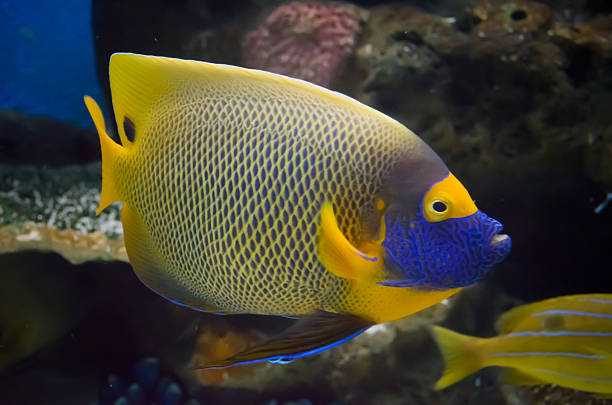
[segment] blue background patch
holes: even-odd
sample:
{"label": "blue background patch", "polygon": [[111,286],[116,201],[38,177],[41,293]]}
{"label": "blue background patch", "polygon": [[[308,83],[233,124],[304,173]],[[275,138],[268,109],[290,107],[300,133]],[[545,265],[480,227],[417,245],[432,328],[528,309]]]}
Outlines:
{"label": "blue background patch", "polygon": [[0,67],[0,75],[2,82],[0,89],[0,110],[13,109],[25,114],[45,116],[68,122],[84,127],[92,127],[91,120],[82,102],[83,95],[88,94],[97,99],[101,99],[101,92],[96,76],[91,18],[91,1],[83,0],[47,1],[9,0],[0,2],[0,48],[2,52]]}

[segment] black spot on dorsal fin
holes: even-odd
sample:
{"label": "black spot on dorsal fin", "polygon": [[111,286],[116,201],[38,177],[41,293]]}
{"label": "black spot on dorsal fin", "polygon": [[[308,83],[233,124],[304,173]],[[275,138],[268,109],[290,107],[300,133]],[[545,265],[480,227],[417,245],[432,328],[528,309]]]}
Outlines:
{"label": "black spot on dorsal fin", "polygon": [[128,141],[133,142],[134,142],[135,136],[135,126],[132,120],[131,121],[128,117],[124,117],[123,124],[124,132]]}

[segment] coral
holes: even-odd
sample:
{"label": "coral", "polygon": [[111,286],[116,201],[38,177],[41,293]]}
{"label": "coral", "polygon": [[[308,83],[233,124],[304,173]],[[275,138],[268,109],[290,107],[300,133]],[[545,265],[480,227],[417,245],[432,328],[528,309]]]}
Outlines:
{"label": "coral", "polygon": [[44,251],[51,251],[59,254],[73,264],[80,264],[84,262],[101,260],[108,261],[114,260],[127,261],[127,255],[122,238],[111,239],[101,232],[84,233],[70,229],[61,230],[53,226],[43,223],[26,222],[20,225],[11,225],[0,227],[0,254],[29,250]]}
{"label": "coral", "polygon": [[[355,53],[356,68],[365,76],[362,86],[365,92],[380,88],[395,88],[401,82],[409,82],[412,77],[418,76],[422,77],[433,71],[440,63],[440,57],[436,51],[450,51],[465,42],[465,37],[454,29],[452,20],[432,15],[409,6],[397,6],[382,6],[371,10]],[[350,78],[344,87],[349,88],[354,87],[354,79]],[[356,96],[367,103],[375,100],[370,100],[364,95]]]}
{"label": "coral", "polygon": [[246,35],[243,46],[243,64],[248,67],[266,70],[306,80],[324,86],[329,86],[340,71],[345,60],[350,55],[355,42],[355,38],[360,28],[361,11],[353,6],[336,4],[293,2],[278,7],[271,12],[260,26]]}
{"label": "coral", "polygon": [[534,2],[523,0],[483,0],[474,6],[473,11],[473,16],[479,20],[475,28],[474,33],[478,38],[484,38],[500,36],[517,33],[527,33],[540,30],[549,20],[551,16],[550,8],[542,3]]}
{"label": "coral", "polygon": [[551,24],[552,16],[550,8],[542,3],[520,0],[482,0],[475,5],[472,10],[473,25],[470,33],[471,39],[469,54],[475,58],[497,58],[506,63],[514,64],[519,69],[529,69],[536,72],[544,71],[558,81],[563,81],[558,72],[566,62],[563,53],[557,45],[551,41],[546,29]]}
{"label": "coral", "polygon": [[605,56],[610,57],[612,54],[612,15],[598,15],[588,19],[580,18],[577,16],[567,21],[561,20],[555,21],[553,28],[549,30],[549,34],[555,36],[566,39],[577,45],[582,45],[589,46],[600,52]]}
{"label": "coral", "polygon": [[20,224],[29,221],[42,223],[62,229],[71,229],[85,233],[100,231],[112,238],[122,234],[119,211],[119,206],[113,205],[99,216],[95,215],[100,196],[101,172],[99,163],[81,166],[65,166],[56,168],[32,166],[18,166],[0,165],[0,226]]}
{"label": "coral", "polygon": [[[587,170],[593,178],[605,183],[607,190],[612,182],[610,159],[610,127],[602,106],[609,105],[610,96],[606,89],[606,53],[599,47],[587,47],[561,39],[553,30],[559,26],[563,13],[553,13],[545,3],[523,1],[482,0],[463,16],[445,18],[402,5],[382,6],[372,9],[356,48],[356,66],[361,72],[362,80],[350,79],[346,86],[353,96],[397,118],[424,138],[454,170],[469,182],[471,176],[480,178],[494,166],[514,175],[545,171],[556,166],[568,168],[579,163],[574,157],[585,153]],[[599,16],[584,21],[588,22],[608,18]],[[598,23],[599,31],[604,32],[605,24]]]}
{"label": "coral", "polygon": [[[447,18],[427,13],[411,6],[397,4],[392,6],[379,6],[370,11],[359,45],[358,53],[367,51],[362,49],[365,45],[372,51],[379,52],[385,49],[388,44],[396,42],[410,42],[417,45],[425,44],[443,53],[448,53],[466,44],[467,40],[466,36],[455,30],[455,18]],[[398,53],[397,58],[403,58]]]}
{"label": "coral", "polygon": [[98,217],[95,213],[99,199],[100,180],[99,163],[86,166],[72,166],[56,168],[29,166],[0,166],[0,253],[6,253],[27,250],[55,251],[75,264],[90,260],[128,260],[122,240],[122,230],[118,206],[114,205],[108,208]]}

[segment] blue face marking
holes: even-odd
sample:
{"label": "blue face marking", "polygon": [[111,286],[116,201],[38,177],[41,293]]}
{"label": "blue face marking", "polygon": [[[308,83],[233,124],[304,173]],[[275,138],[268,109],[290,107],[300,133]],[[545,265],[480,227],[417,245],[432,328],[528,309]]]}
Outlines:
{"label": "blue face marking", "polygon": [[511,241],[509,237],[493,240],[493,236],[503,229],[500,223],[477,210],[475,214],[462,218],[452,218],[437,222],[429,222],[420,214],[406,225],[397,220],[392,223],[387,223],[387,231],[385,240],[382,245],[385,249],[385,267],[396,267],[401,276],[399,280],[382,282],[383,285],[401,287],[412,287],[428,290],[441,290],[462,287],[473,284],[482,278],[494,264],[501,262],[510,251]]}

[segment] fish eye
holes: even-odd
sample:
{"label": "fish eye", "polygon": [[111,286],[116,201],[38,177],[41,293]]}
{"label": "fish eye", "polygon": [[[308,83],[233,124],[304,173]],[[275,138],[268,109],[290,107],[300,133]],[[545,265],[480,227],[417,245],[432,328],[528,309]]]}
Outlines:
{"label": "fish eye", "polygon": [[448,207],[446,203],[442,201],[438,200],[435,200],[432,204],[432,209],[437,213],[443,214],[444,213],[448,210]]}

